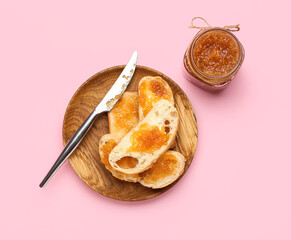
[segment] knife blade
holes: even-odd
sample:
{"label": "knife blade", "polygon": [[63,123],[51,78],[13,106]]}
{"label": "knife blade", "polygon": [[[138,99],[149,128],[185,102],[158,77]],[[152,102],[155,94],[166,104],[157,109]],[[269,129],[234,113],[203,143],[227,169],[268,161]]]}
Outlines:
{"label": "knife blade", "polygon": [[56,161],[42,181],[39,186],[41,188],[45,186],[45,185],[50,179],[53,175],[61,166],[65,161],[77,147],[94,122],[97,117],[100,113],[107,112],[111,110],[121,97],[130,82],[135,71],[137,60],[137,50],[132,55],[130,59],[125,67],[111,88],[104,97],[94,110],[84,122],[69,141],[61,153]]}

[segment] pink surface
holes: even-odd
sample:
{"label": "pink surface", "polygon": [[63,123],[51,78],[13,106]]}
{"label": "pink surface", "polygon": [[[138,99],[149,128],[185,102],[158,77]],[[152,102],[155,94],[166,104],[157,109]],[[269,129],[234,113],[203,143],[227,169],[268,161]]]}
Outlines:
{"label": "pink surface", "polygon": [[[291,126],[290,73],[291,38],[287,28],[291,20],[289,1],[240,1],[236,3],[230,0],[210,1],[131,1],[15,1],[1,0],[0,5],[1,34],[0,39],[1,92],[0,96],[1,118],[0,239],[145,239],[250,240],[291,239],[291,167],[290,144]],[[197,151],[192,164],[187,173],[175,187],[161,196],[148,201],[133,203],[112,200],[96,193],[85,185],[77,176],[67,161],[44,189],[40,189],[38,185],[62,149],[62,122],[66,107],[72,95],[82,83],[92,75],[105,68],[125,63],[135,48],[139,53],[138,64],[154,68],[164,73],[176,81],[187,94],[193,105],[198,119],[199,137]],[[241,31],[236,34],[246,49],[246,59],[237,77],[227,89],[216,95],[202,90],[185,80],[181,70],[183,54],[197,30],[187,28],[193,16],[203,16],[211,24],[221,26],[241,23]]]}

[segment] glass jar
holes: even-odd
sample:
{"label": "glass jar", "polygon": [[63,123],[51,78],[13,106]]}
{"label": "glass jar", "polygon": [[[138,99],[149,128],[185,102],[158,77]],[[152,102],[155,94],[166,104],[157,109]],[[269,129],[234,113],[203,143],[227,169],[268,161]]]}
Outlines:
{"label": "glass jar", "polygon": [[[209,28],[200,30],[191,42],[186,51],[184,57],[184,73],[187,79],[199,87],[209,91],[215,91],[224,89],[231,81],[237,73],[241,66],[245,57],[244,48],[237,38],[231,31],[224,28],[216,27],[209,27]],[[230,48],[223,50],[228,43],[232,49],[232,53]],[[202,56],[197,49],[204,51]],[[228,67],[228,69],[224,72],[220,71]],[[214,36],[220,34],[218,38]],[[204,40],[205,46],[202,45]],[[210,46],[213,42],[214,46]]]}

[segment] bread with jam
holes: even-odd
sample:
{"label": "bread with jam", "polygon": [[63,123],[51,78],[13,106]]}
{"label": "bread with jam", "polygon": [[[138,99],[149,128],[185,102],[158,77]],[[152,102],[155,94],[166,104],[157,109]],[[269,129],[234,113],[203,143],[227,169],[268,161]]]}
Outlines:
{"label": "bread with jam", "polygon": [[[180,153],[175,151],[170,150],[165,153],[153,164],[151,168],[145,171],[138,174],[127,174],[119,172],[112,168],[108,161],[109,154],[112,150],[118,143],[120,139],[110,134],[105,134],[100,140],[99,146],[99,150],[101,162],[105,165],[106,169],[110,171],[114,177],[124,181],[133,182],[138,182],[144,186],[147,187],[156,189],[166,187],[172,183],[183,173],[185,165],[185,160],[184,156]],[[125,166],[130,167],[131,162],[124,161],[123,164]]]}
{"label": "bread with jam", "polygon": [[[112,151],[109,155],[109,162],[114,169],[125,174],[138,174],[150,168],[158,159],[158,158],[168,150],[175,139],[178,128],[179,118],[178,113],[174,105],[167,100],[163,99],[154,104],[152,109],[150,111],[129,133],[122,138],[118,145],[114,147]],[[123,167],[122,164],[125,159],[132,162],[132,167]]]}
{"label": "bread with jam", "polygon": [[[112,110],[108,113],[109,129],[110,134],[106,134],[100,139],[99,146],[99,150],[101,162],[105,165],[106,169],[111,172],[113,176],[121,180],[131,182],[138,182],[146,187],[155,188],[162,188],[172,183],[183,173],[186,160],[181,153],[174,151],[167,151],[159,157],[157,161],[148,169],[142,172],[135,174],[128,174],[114,169],[109,162],[109,154],[120,141],[132,128],[138,124],[139,116],[142,118],[151,110],[156,102],[162,99],[169,99],[172,104],[174,103],[172,92],[167,83],[161,77],[144,77],[139,84],[140,97],[137,92],[124,92],[122,97]],[[121,159],[118,163],[122,168],[131,168],[136,166],[136,158],[126,157]],[[144,105],[140,103],[139,99],[145,103]],[[142,109],[146,111],[138,111],[138,109]],[[170,122],[165,121],[166,125]],[[164,129],[168,131],[168,127]]]}
{"label": "bread with jam", "polygon": [[154,104],[163,99],[167,100],[174,105],[174,100],[172,91],[167,82],[160,77],[158,76],[153,77],[151,76],[146,76],[141,79],[139,83],[138,91],[139,111],[139,119],[143,119],[152,108]]}
{"label": "bread with jam", "polygon": [[[106,134],[104,135],[103,135],[99,142],[99,149],[100,159],[102,163],[103,163],[107,170],[111,172],[113,176],[121,180],[132,182],[136,182],[140,181],[140,178],[138,174],[126,174],[115,170],[109,163],[109,155],[115,146],[119,143],[120,139],[116,135],[110,134]],[[130,167],[131,165],[130,159],[129,161],[124,160],[122,164],[123,167]]]}
{"label": "bread with jam", "polygon": [[186,158],[182,154],[176,151],[169,150],[160,157],[157,162],[153,164],[151,168],[139,174],[139,182],[144,186],[156,189],[165,187],[169,185],[179,178],[184,171]]}
{"label": "bread with jam", "polygon": [[108,113],[109,129],[109,133],[117,137],[121,138],[124,136],[138,123],[139,119],[139,114],[138,110],[139,106],[138,97],[138,93],[136,92],[131,92],[125,91],[122,96],[121,98],[116,104],[113,109],[109,112]]}

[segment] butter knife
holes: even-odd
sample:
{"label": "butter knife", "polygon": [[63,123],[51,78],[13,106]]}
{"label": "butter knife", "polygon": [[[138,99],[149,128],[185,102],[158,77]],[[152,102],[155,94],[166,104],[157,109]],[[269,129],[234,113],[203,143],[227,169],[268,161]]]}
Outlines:
{"label": "butter knife", "polygon": [[70,155],[77,147],[85,135],[92,125],[99,114],[105,112],[109,112],[119,100],[130,82],[135,71],[137,60],[137,50],[132,55],[129,61],[120,75],[115,82],[111,88],[102,100],[95,109],[89,116],[69,141],[54,164],[40,184],[41,189],[50,179],[53,175],[61,166]]}

